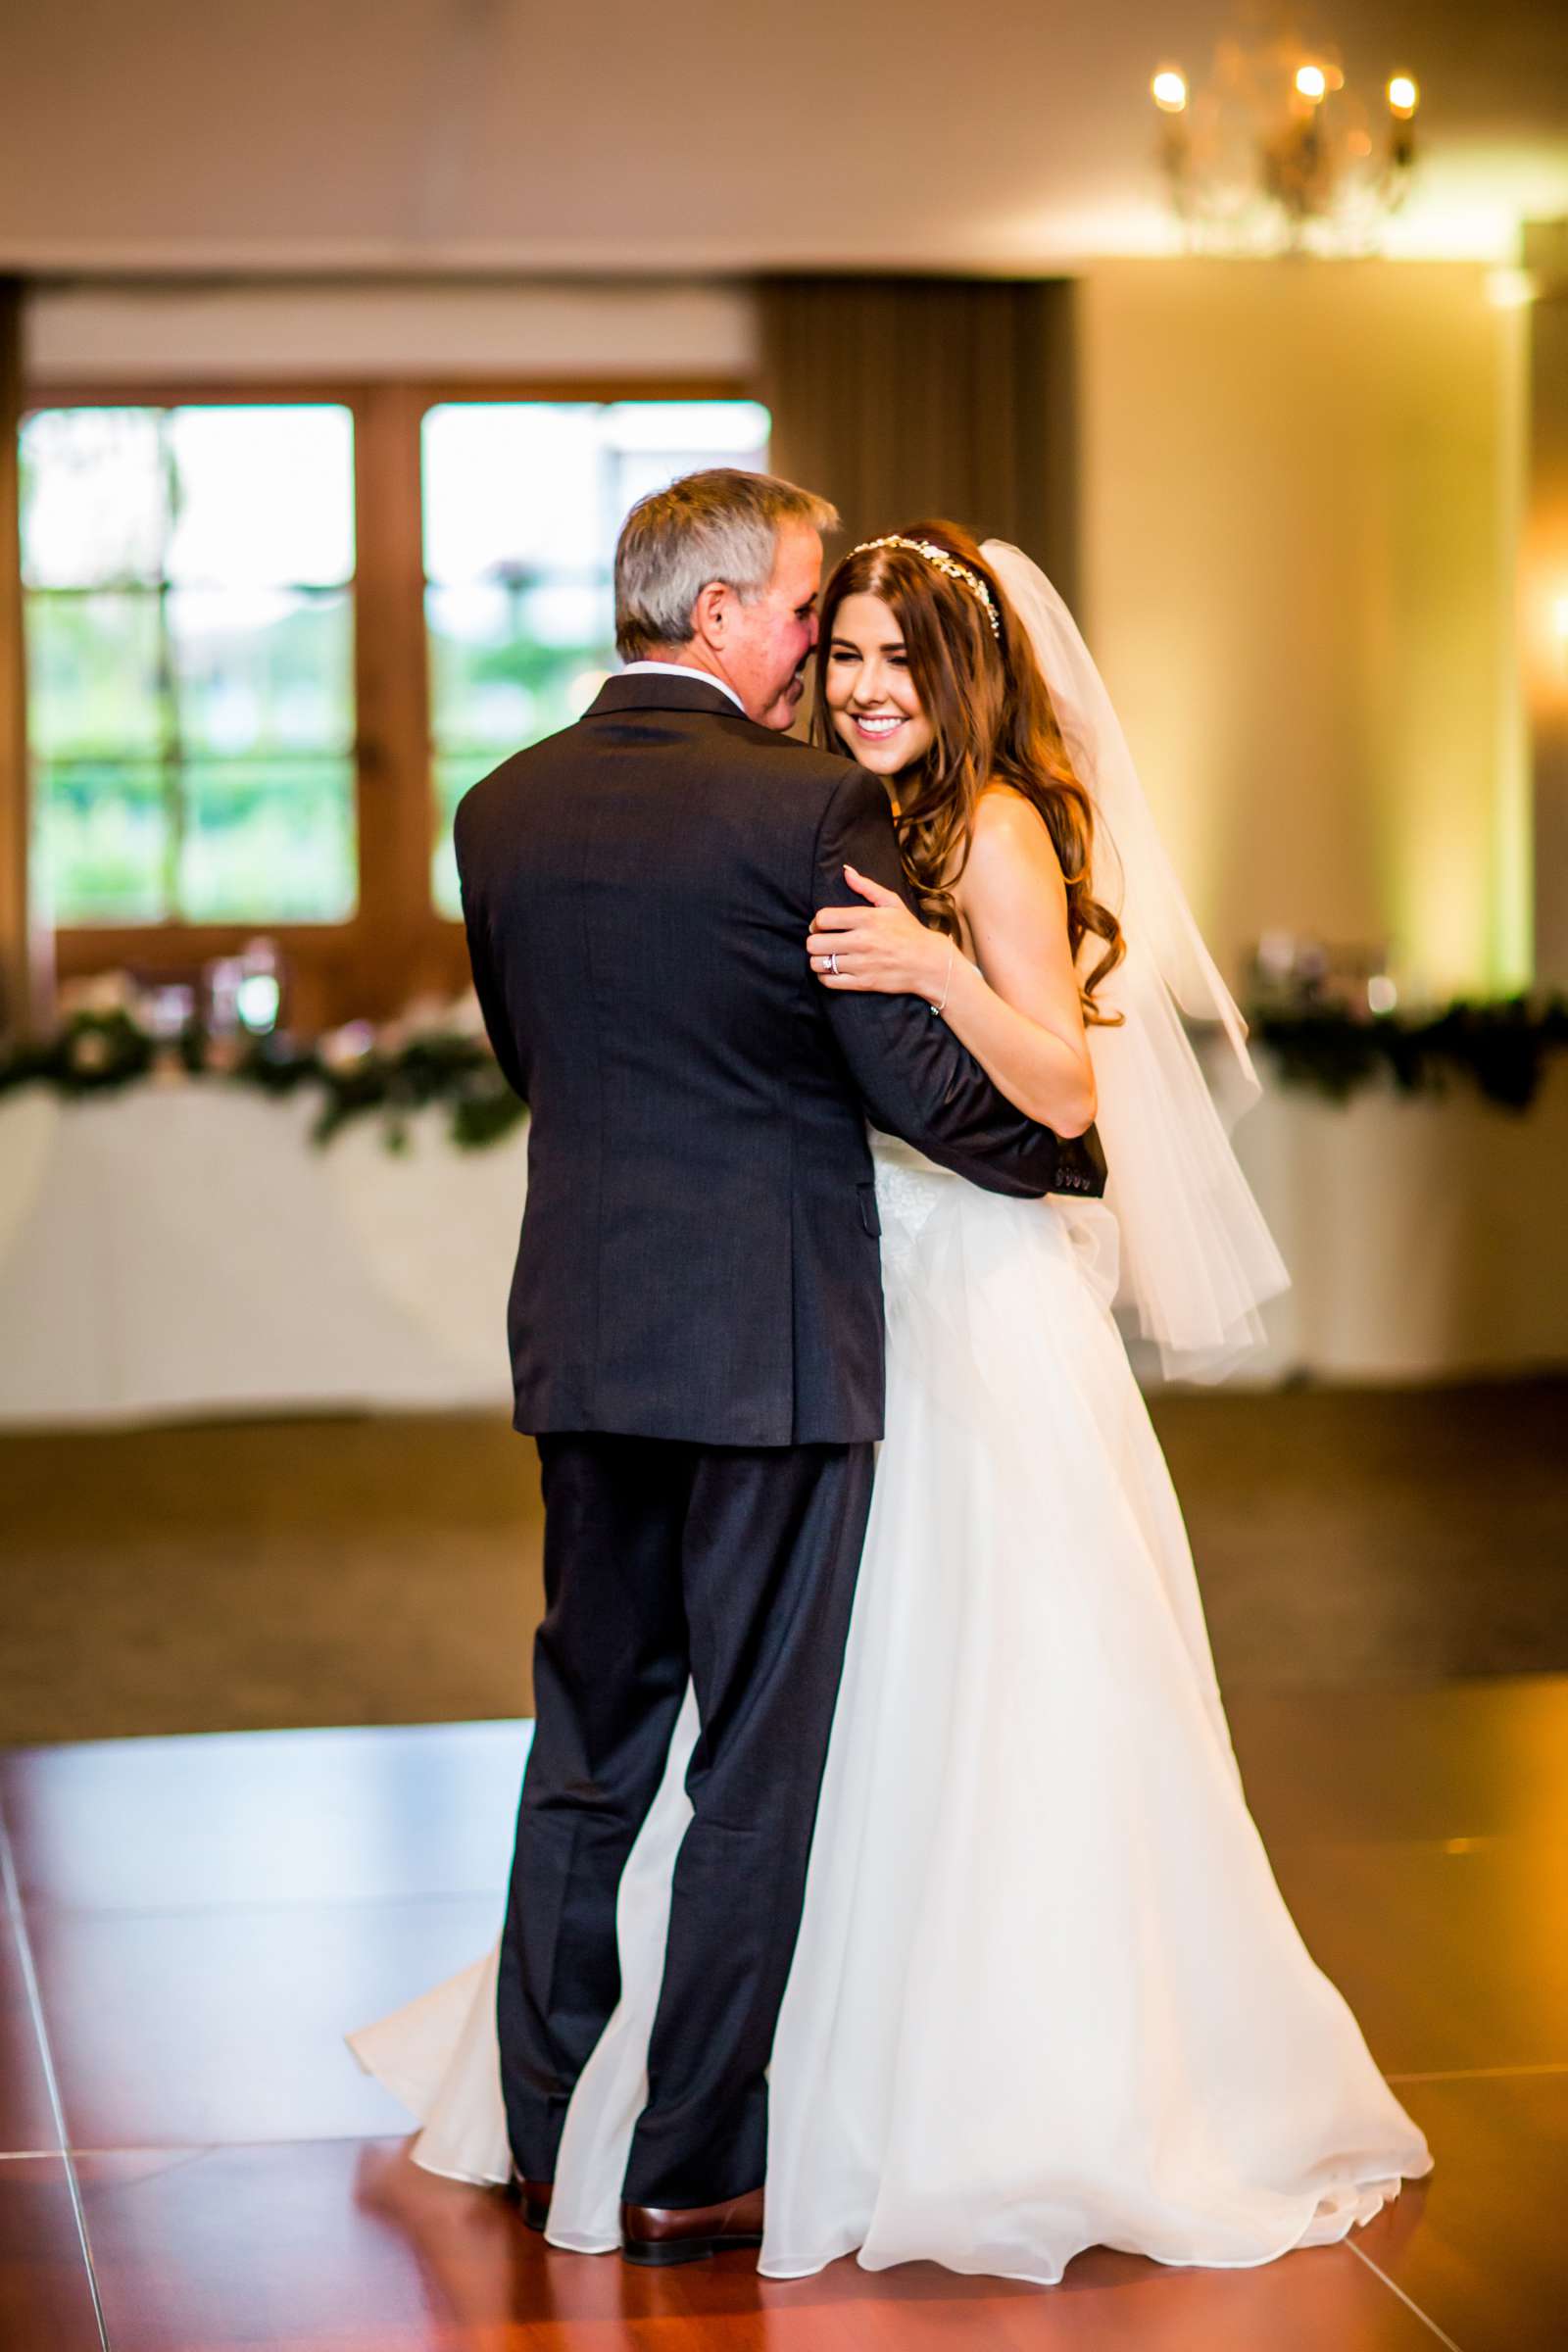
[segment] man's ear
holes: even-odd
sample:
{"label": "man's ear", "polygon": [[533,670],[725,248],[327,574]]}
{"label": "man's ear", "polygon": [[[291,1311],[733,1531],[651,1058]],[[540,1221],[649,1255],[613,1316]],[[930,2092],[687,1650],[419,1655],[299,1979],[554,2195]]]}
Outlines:
{"label": "man's ear", "polygon": [[725,583],[714,581],[705,584],[694,603],[692,616],[695,635],[716,650],[721,649],[726,639],[731,592]]}

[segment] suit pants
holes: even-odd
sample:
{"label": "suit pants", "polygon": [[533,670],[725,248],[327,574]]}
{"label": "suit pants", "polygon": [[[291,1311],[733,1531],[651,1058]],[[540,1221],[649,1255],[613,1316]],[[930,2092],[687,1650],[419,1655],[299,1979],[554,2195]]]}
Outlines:
{"label": "suit pants", "polygon": [[874,1451],[870,1444],[749,1449],[600,1434],[542,1435],[547,1610],[535,1650],[536,1729],[522,1790],[501,1963],[498,2023],[510,2136],[517,2169],[527,2180],[551,2180],[570,2093],[620,1994],[614,1908],[623,1866],[662,1779],[688,1678],[694,1683],[702,1730],[686,1781],[694,1815],[676,1860],[664,1971],[649,2054],[649,2099],[635,2132],[622,2193],[634,2203],[680,2208],[727,2200],[762,2183],[766,2149],[766,2065],[800,1924],[807,1867],[870,1500]]}

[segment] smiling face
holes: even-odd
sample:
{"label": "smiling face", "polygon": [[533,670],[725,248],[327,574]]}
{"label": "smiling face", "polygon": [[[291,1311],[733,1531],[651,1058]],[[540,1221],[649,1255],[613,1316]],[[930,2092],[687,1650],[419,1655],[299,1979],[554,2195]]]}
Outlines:
{"label": "smiling face", "polygon": [[831,636],[822,653],[824,695],[832,725],[860,765],[889,778],[925,756],[933,743],[933,729],[913,683],[901,624],[889,605],[868,592],[844,596],[832,617]]}

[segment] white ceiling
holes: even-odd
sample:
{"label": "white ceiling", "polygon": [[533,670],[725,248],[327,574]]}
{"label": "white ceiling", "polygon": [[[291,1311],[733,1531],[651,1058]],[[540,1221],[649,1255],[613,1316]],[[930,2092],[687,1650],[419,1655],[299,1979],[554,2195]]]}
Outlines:
{"label": "white ceiling", "polygon": [[[749,0],[689,0],[660,9],[611,0],[67,0],[49,10],[18,2],[0,38],[0,266],[35,270],[738,270],[763,267],[1052,268],[1104,253],[1157,250],[1169,237],[1154,168],[1151,71],[1173,60],[1197,77],[1239,10],[1207,0],[1103,0],[1097,11],[1049,0],[793,0],[768,10]],[[1340,35],[1351,83],[1406,69],[1421,80],[1427,163],[1402,235],[1409,251],[1508,258],[1519,219],[1568,215],[1568,9],[1558,0],[1342,0],[1301,21],[1321,36]]]}

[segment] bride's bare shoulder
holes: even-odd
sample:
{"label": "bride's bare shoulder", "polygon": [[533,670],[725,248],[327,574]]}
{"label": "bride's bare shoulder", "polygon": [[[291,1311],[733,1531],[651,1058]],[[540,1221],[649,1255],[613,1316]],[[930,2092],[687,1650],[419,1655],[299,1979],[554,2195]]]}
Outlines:
{"label": "bride's bare shoulder", "polygon": [[1013,785],[999,777],[987,785],[976,803],[964,881],[983,891],[1027,875],[1037,883],[1052,882],[1064,894],[1065,886],[1052,835],[1038,807]]}

